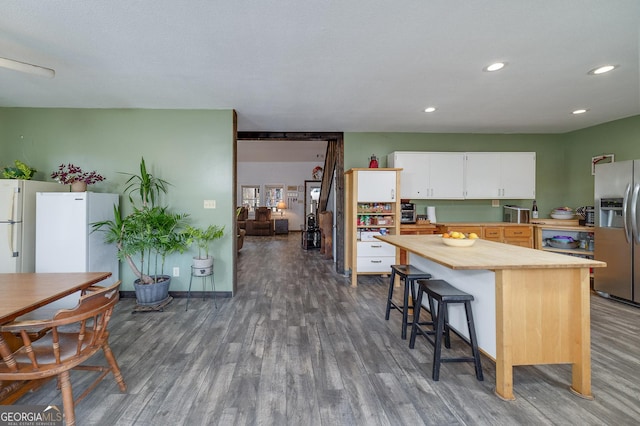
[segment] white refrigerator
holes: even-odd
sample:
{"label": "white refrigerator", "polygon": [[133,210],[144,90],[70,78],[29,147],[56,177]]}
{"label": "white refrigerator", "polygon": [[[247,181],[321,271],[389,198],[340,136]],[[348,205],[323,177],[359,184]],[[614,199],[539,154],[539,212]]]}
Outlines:
{"label": "white refrigerator", "polygon": [[[119,194],[84,192],[73,192],[59,193],[36,193],[36,272],[111,272],[112,276],[98,285],[104,286],[110,285],[119,279],[119,264],[115,244],[104,244],[104,233],[100,231],[93,232],[92,223],[100,221],[113,219],[114,205],[119,205]],[[76,296],[74,303],[70,306],[75,306]]]}
{"label": "white refrigerator", "polygon": [[35,272],[35,246],[36,224],[36,192],[58,192],[65,187],[58,183],[27,180],[7,179],[0,179],[0,273],[20,273]]}

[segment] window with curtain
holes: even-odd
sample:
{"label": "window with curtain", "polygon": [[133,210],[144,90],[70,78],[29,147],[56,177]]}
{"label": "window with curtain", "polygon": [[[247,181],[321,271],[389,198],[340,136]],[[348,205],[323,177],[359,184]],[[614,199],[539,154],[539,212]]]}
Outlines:
{"label": "window with curtain", "polygon": [[241,185],[242,197],[242,205],[248,209],[249,214],[253,216],[255,213],[255,209],[260,206],[260,186],[256,185]]}
{"label": "window with curtain", "polygon": [[277,203],[282,200],[284,200],[284,186],[280,185],[279,186],[275,185],[265,185],[265,206],[271,208],[274,212],[276,209]]}

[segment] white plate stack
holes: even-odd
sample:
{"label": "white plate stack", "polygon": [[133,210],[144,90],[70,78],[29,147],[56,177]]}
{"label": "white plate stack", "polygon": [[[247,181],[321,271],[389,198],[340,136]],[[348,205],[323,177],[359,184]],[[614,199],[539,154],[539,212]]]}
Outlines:
{"label": "white plate stack", "polygon": [[560,207],[553,210],[552,211],[550,215],[552,217],[550,218],[564,220],[573,219],[575,215],[573,209],[572,209],[568,207]]}

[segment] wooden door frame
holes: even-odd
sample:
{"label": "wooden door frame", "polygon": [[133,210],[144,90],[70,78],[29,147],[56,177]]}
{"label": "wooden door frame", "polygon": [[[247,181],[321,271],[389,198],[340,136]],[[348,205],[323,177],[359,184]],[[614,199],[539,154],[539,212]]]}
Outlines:
{"label": "wooden door frame", "polygon": [[[236,142],[244,140],[261,141],[272,141],[276,140],[285,141],[327,141],[329,150],[329,144],[335,144],[336,157],[333,169],[330,165],[325,164],[324,171],[324,176],[329,175],[329,182],[331,182],[332,170],[335,170],[335,197],[336,211],[334,212],[336,223],[336,237],[334,245],[336,249],[336,271],[340,274],[344,274],[344,208],[344,137],[342,132],[250,132],[241,131],[237,132]],[[237,177],[234,186],[237,194]],[[322,182],[327,182],[324,178]],[[324,157],[326,162],[327,156]],[[331,187],[326,190],[330,191]]]}

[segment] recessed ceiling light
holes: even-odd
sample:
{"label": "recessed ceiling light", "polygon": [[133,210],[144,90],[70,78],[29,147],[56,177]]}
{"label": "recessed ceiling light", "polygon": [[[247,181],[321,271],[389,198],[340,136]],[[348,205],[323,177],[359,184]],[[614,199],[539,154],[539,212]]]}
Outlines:
{"label": "recessed ceiling light", "polygon": [[483,70],[487,72],[490,72],[497,71],[505,67],[506,66],[506,62],[498,62],[491,64],[484,68]]}
{"label": "recessed ceiling light", "polygon": [[424,112],[426,113],[430,113],[436,111],[436,108],[434,107],[429,107],[425,108]]}
{"label": "recessed ceiling light", "polygon": [[597,75],[606,73],[611,71],[617,68],[619,66],[617,65],[603,65],[605,66],[598,67],[593,69],[588,72],[588,74],[593,75]]}
{"label": "recessed ceiling light", "polygon": [[585,109],[577,109],[572,112],[573,115],[577,115],[586,113],[589,110]]}

